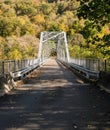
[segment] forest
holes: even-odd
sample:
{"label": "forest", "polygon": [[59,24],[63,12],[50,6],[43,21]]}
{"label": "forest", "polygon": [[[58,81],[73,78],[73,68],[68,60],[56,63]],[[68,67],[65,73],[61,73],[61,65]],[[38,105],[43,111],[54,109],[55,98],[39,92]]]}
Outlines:
{"label": "forest", "polygon": [[40,33],[43,31],[65,31],[67,35],[68,42],[70,54],[71,57],[78,58],[98,58],[106,60],[110,58],[110,6],[109,1],[105,0],[91,0],[0,0],[0,59],[5,60],[9,60],[13,59],[18,60],[18,59],[35,58],[37,57],[37,50],[38,52]]}

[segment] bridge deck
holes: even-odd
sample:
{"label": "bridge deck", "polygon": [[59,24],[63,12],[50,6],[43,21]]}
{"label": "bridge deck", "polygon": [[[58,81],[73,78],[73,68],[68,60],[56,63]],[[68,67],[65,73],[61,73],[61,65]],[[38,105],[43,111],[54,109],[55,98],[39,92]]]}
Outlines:
{"label": "bridge deck", "polygon": [[25,79],[25,83],[12,92],[7,96],[0,99],[0,130],[56,130],[72,130],[76,129],[81,130],[110,130],[110,105],[109,101],[110,97],[106,92],[101,91],[96,87],[85,83],[70,71],[60,64],[59,64],[53,59],[45,63],[42,67],[35,71],[29,76]]}

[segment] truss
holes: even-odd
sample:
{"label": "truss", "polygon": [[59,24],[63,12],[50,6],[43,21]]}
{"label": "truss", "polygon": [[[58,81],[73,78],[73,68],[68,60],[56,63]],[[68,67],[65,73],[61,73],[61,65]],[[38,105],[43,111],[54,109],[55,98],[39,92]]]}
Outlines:
{"label": "truss", "polygon": [[[52,50],[56,51],[57,57],[57,59],[62,60],[68,62],[69,62],[69,55],[68,46],[67,42],[66,33],[62,31],[63,32],[52,32],[44,31],[46,32],[41,32],[40,41],[38,56],[39,61],[41,62],[47,59],[51,56],[51,52]],[[53,42],[53,46],[52,44]]]}

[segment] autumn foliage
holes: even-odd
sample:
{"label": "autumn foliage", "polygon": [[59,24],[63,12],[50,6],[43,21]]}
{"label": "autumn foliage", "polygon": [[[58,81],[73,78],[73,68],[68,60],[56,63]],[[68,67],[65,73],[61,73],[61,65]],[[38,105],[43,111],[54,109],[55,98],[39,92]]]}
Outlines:
{"label": "autumn foliage", "polygon": [[[109,15],[110,17],[109,11],[106,10],[110,8],[109,2],[103,0],[99,2],[97,0],[1,0],[0,3],[0,59],[13,59],[36,58],[38,49],[40,34],[43,31],[65,31],[67,34],[68,41],[70,53],[71,57],[91,57],[95,58],[110,59],[110,26],[109,19],[110,21]],[[106,8],[102,7],[106,5]],[[104,10],[100,10],[101,7]]]}

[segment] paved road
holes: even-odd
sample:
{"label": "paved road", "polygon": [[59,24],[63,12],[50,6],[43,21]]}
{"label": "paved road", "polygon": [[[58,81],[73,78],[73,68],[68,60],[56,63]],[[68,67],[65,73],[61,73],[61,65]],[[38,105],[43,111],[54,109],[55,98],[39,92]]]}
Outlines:
{"label": "paved road", "polygon": [[37,70],[36,70],[29,76],[24,80],[25,84],[19,85],[19,87],[8,95],[0,99],[0,130],[77,130],[110,130],[110,95],[101,90],[97,87],[88,83],[85,83],[62,65],[56,63],[54,59],[52,59],[43,66]]}

